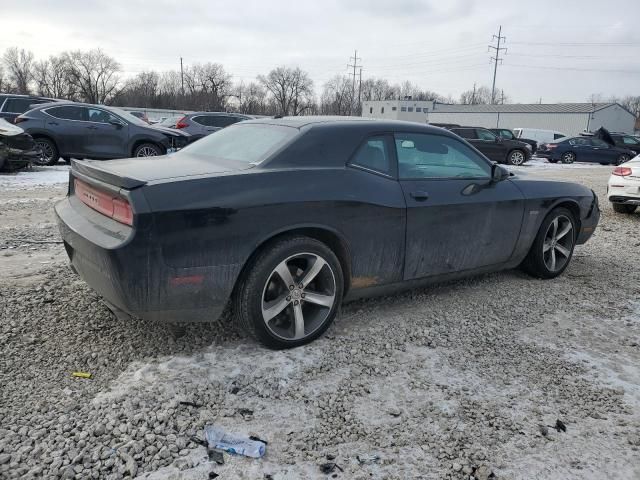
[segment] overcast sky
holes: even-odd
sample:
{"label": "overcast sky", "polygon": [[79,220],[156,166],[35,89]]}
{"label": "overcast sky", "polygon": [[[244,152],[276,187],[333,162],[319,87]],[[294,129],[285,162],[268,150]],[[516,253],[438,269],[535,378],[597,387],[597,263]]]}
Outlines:
{"label": "overcast sky", "polygon": [[178,69],[181,55],[186,64],[209,61],[222,63],[235,80],[247,82],[279,65],[299,66],[309,72],[319,92],[325,81],[337,74],[348,74],[347,64],[357,49],[363,77],[384,77],[393,83],[409,80],[424,88],[456,97],[474,84],[491,86],[493,69],[487,47],[501,24],[508,50],[498,71],[497,84],[516,102],[586,101],[591,94],[616,95],[640,95],[640,0],[540,0],[524,2],[510,0],[345,0],[299,1],[282,0],[190,1],[162,0],[69,0],[41,1],[21,0],[2,2],[0,52],[11,45],[31,50],[40,58],[66,50],[99,47],[122,63],[124,77],[149,69],[161,70]]}

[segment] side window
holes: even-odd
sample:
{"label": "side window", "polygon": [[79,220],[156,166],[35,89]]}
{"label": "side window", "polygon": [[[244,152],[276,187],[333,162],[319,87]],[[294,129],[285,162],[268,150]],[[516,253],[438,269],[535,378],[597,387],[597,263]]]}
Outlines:
{"label": "side window", "polygon": [[10,113],[23,113],[30,109],[30,105],[38,102],[34,99],[16,98],[8,98],[4,105],[3,111]]}
{"label": "side window", "polygon": [[66,106],[62,106],[49,108],[44,111],[48,114],[56,118],[67,120],[71,120],[82,121],[87,120],[86,113],[86,108],[75,106],[68,105]]}
{"label": "side window", "polygon": [[623,142],[624,144],[633,145],[638,145],[640,142],[632,137],[628,136],[624,136],[623,138]]}
{"label": "side window", "polygon": [[406,112],[407,108],[406,110],[406,107],[401,107],[401,111],[404,112]]}
{"label": "side window", "polygon": [[466,145],[452,137],[428,134],[395,134],[395,140],[398,162],[399,179],[439,178],[476,178],[489,179],[491,174],[491,167],[484,159]]}
{"label": "side window", "polygon": [[577,137],[570,140],[569,143],[571,145],[587,146],[591,145],[588,139],[587,139],[583,137]]}
{"label": "side window", "polygon": [[450,130],[452,131],[452,132],[466,139],[477,139],[475,129],[463,128],[455,128]]}
{"label": "side window", "polygon": [[381,107],[381,114],[384,114],[384,107]]}
{"label": "side window", "polygon": [[209,116],[208,121],[210,122],[209,125],[215,127],[223,128],[237,122],[237,119],[233,117],[219,115],[221,116]]}
{"label": "side window", "polygon": [[420,107],[416,107],[415,111],[418,112],[422,112],[422,108]]}
{"label": "side window", "polygon": [[389,153],[387,143],[384,136],[375,136],[367,139],[357,150],[350,163],[356,165],[383,173],[388,175],[392,175],[391,168],[391,157]]}
{"label": "side window", "polygon": [[610,145],[604,141],[600,139],[596,138],[592,138],[591,141],[593,145],[597,147],[606,148],[610,147]]}
{"label": "side window", "polygon": [[192,122],[193,121],[198,124],[205,126],[212,126],[211,122],[209,121],[210,117],[206,116],[197,116],[192,118]]}
{"label": "side window", "polygon": [[394,106],[393,108],[392,106],[392,111],[396,111],[397,109],[398,108]]}
{"label": "side window", "polygon": [[372,106],[371,108],[370,106],[370,112],[368,113],[372,114],[373,110]]}
{"label": "side window", "polygon": [[511,140],[515,139],[515,138],[511,131],[503,129],[501,132],[500,131],[502,137],[506,139],[511,139]]}
{"label": "side window", "polygon": [[92,108],[88,108],[88,121],[99,123],[108,123],[113,120],[119,120],[115,116],[101,109]]}
{"label": "side window", "polygon": [[409,112],[413,112],[413,107],[408,107],[407,111]]}
{"label": "side window", "polygon": [[495,141],[496,139],[495,135],[489,131],[484,129],[476,129],[477,136],[480,140],[489,141]]}
{"label": "side window", "polygon": [[554,134],[554,140],[556,140],[560,138],[564,138],[565,136],[561,134]]}

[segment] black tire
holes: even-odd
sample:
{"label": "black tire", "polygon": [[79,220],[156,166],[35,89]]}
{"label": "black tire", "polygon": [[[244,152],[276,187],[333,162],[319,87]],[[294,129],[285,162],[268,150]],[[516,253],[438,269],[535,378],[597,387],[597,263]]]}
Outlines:
{"label": "black tire", "polygon": [[39,165],[46,165],[50,166],[58,164],[59,159],[59,152],[55,144],[51,139],[40,137],[35,139],[36,144],[36,148],[40,149],[41,154],[40,157]]}
{"label": "black tire", "polygon": [[571,164],[575,162],[576,158],[576,156],[574,152],[568,151],[569,152],[564,152],[561,157],[561,160],[563,164]]}
{"label": "black tire", "polygon": [[71,158],[69,157],[63,157],[63,159],[65,163],[66,164],[70,164],[71,160]]}
{"label": "black tire", "polygon": [[613,203],[612,202],[612,207],[615,212],[617,213],[628,214],[632,214],[636,211],[637,207],[636,205],[627,204]]}
{"label": "black tire", "polygon": [[630,158],[629,155],[623,154],[621,154],[617,159],[615,163],[613,163],[617,166],[629,161]]}
{"label": "black tire", "polygon": [[523,165],[526,161],[526,153],[519,149],[515,149],[508,153],[507,163],[511,165],[518,166]]}
{"label": "black tire", "polygon": [[555,164],[558,163],[558,160],[552,159],[548,159],[548,162]]}
{"label": "black tire", "polygon": [[[248,266],[236,289],[233,301],[235,317],[241,328],[267,347],[275,349],[282,349],[295,347],[311,342],[323,334],[333,321],[339,311],[342,301],[344,283],[342,269],[336,256],[330,248],[320,241],[305,236],[295,236],[279,240],[266,246]],[[299,268],[295,265],[286,267],[293,278],[294,289],[289,292],[276,269],[290,262],[304,261],[305,255],[314,261]],[[317,294],[321,289],[323,282],[334,287],[320,293],[333,297],[331,307],[318,305],[308,300],[294,300],[298,298],[309,298],[312,292]],[[295,284],[305,277],[307,267],[312,270],[318,257],[326,262],[313,281],[300,290]],[[265,301],[270,294],[272,305],[282,302],[287,305],[270,319],[265,320]],[[303,329],[301,335],[295,336],[295,315],[297,311],[301,312]],[[307,332],[307,318],[311,332]],[[303,306],[306,311],[303,316]]]}
{"label": "black tire", "polygon": [[158,145],[151,143],[144,143],[137,145],[134,149],[133,153],[133,157],[140,157],[159,156],[164,154],[163,150]]}
{"label": "black tire", "polygon": [[[572,213],[567,208],[559,207],[553,210],[547,215],[543,221],[527,256],[519,267],[528,274],[536,278],[549,279],[559,276],[567,267],[571,260],[574,248],[577,234],[576,225],[576,221]],[[552,225],[555,219],[566,219],[571,225],[571,230],[562,237],[563,241],[549,242],[549,234],[553,227]],[[548,265],[549,259],[545,257],[550,249],[554,259],[555,259],[558,244],[569,252],[566,256],[562,255],[566,260],[554,269]],[[554,246],[548,248],[550,244]]]}

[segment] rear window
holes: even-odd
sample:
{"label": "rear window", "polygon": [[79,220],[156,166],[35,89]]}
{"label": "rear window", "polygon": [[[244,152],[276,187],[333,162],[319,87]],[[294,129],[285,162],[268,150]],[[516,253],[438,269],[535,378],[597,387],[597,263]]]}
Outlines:
{"label": "rear window", "polygon": [[260,163],[295,136],[299,132],[295,128],[276,125],[256,124],[238,124],[218,131],[182,149],[176,156],[183,152],[193,155],[209,158],[213,160],[218,159],[255,164]]}
{"label": "rear window", "polygon": [[44,101],[36,99],[28,98],[8,98],[5,103],[3,108],[3,112],[12,113],[23,113],[30,109],[31,105],[34,105],[39,103],[43,103]]}

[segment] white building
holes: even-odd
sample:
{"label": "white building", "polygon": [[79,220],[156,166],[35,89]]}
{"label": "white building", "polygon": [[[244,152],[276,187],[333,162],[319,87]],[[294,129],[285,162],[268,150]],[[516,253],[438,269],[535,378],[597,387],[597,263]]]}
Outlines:
{"label": "white building", "polygon": [[433,110],[435,102],[431,101],[422,101],[406,99],[402,100],[368,101],[363,102],[362,113],[362,117],[411,121],[422,123],[427,123],[429,113]]}
{"label": "white building", "polygon": [[[584,131],[592,132],[603,126],[610,131],[633,133],[636,119],[633,114],[617,103],[584,103],[536,104],[474,105],[454,105],[406,100],[399,101],[379,101],[363,103],[363,116],[413,121],[424,123],[454,124],[490,128],[506,128],[511,129],[521,127],[555,130],[571,136]],[[421,113],[416,115],[415,109],[419,104]],[[414,111],[407,111],[412,106]]]}

